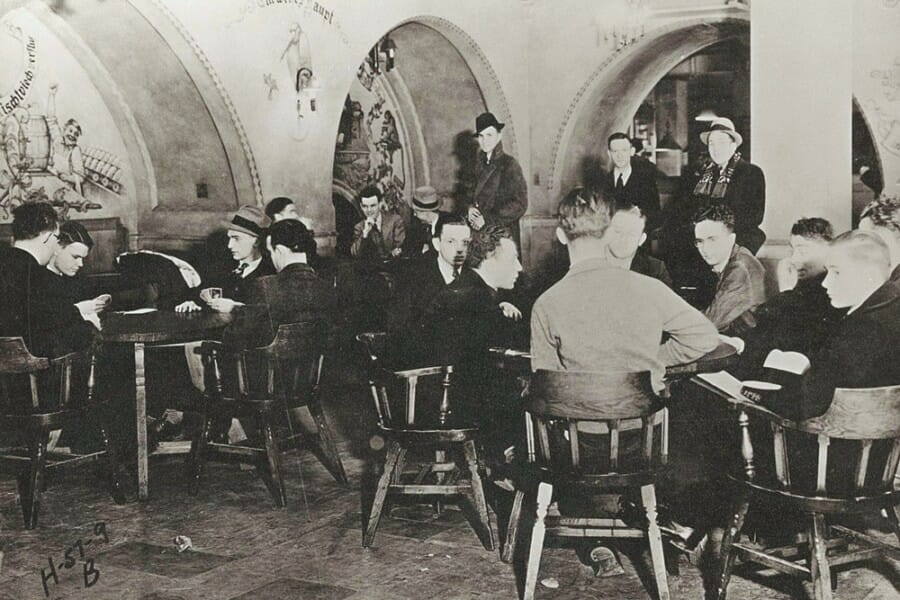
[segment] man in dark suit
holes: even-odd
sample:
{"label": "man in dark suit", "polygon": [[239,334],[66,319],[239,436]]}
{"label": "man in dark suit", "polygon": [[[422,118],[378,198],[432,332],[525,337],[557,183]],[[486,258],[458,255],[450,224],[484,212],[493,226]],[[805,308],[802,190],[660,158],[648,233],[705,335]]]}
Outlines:
{"label": "man in dark suit", "polygon": [[403,245],[402,256],[409,258],[417,258],[434,251],[432,240],[434,238],[438,220],[442,213],[439,211],[440,203],[435,188],[428,186],[422,186],[415,190],[412,200],[412,205],[414,218],[407,229]]}
{"label": "man in dark suit", "polygon": [[372,260],[382,260],[399,256],[401,253],[406,234],[403,221],[398,214],[384,212],[381,205],[382,193],[380,189],[375,186],[369,186],[360,191],[360,205],[365,218],[355,225],[351,250],[352,256]]}
{"label": "man in dark suit", "polygon": [[[249,290],[255,279],[274,274],[275,270],[270,259],[263,251],[263,246],[266,230],[271,223],[263,210],[254,205],[243,205],[227,224],[228,249],[238,265],[220,282],[221,290],[221,297],[211,296],[208,288],[199,292],[199,299],[204,301],[210,308],[219,312],[229,313],[246,302]],[[200,310],[200,306],[196,300],[187,300],[174,308],[179,312],[188,312]]]}
{"label": "man in dark suit", "polygon": [[68,299],[52,293],[55,275],[46,268],[58,249],[59,228],[57,214],[49,203],[28,203],[13,209],[13,246],[0,248],[0,336],[21,336],[32,355],[54,357],[87,347],[93,337],[94,327],[84,319],[90,315]]}
{"label": "man in dark suit", "polygon": [[616,203],[607,234],[608,243],[606,247],[606,257],[612,263],[635,272],[662,281],[671,289],[674,285],[664,262],[651,256],[640,248],[647,239],[646,229],[647,219],[639,207],[625,203]]}
{"label": "man in dark suit", "polygon": [[521,168],[516,159],[504,152],[502,144],[502,131],[505,125],[499,122],[492,113],[486,112],[476,118],[475,134],[478,140],[479,148],[474,180],[469,185],[468,195],[462,204],[461,211],[466,215],[473,230],[480,231],[486,226],[497,225],[506,227],[517,245],[519,238],[519,220],[526,211],[528,206],[527,185]]}
{"label": "man in dark suit", "polygon": [[647,160],[635,156],[634,146],[626,134],[617,131],[608,138],[608,151],[613,167],[604,180],[608,195],[618,204],[627,204],[637,206],[646,217],[648,229],[652,231],[658,224],[660,205],[660,198],[656,180],[655,166]]}
{"label": "man in dark suit", "polygon": [[328,323],[333,322],[337,305],[334,289],[330,283],[318,277],[308,262],[316,257],[316,244],[313,233],[300,220],[286,219],[273,224],[269,229],[266,244],[277,273],[256,279],[249,290],[246,304],[235,311],[235,319],[223,333],[223,343],[233,348],[259,347],[270,343],[276,334],[279,325],[320,319]]}

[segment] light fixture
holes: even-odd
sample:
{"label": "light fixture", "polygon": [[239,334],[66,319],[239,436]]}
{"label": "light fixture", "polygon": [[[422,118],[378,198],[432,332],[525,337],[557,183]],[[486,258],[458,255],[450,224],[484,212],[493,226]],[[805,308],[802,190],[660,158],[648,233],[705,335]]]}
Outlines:
{"label": "light fixture", "polygon": [[385,71],[389,72],[395,67],[395,58],[397,47],[394,41],[390,37],[386,35],[383,39],[380,46],[382,54],[383,52],[386,58],[385,63]]}
{"label": "light fixture", "polygon": [[602,9],[595,14],[594,20],[598,35],[598,44],[601,39],[615,50],[619,50],[635,42],[644,36],[646,24],[651,15],[650,0],[611,0],[602,4]]}
{"label": "light fixture", "polygon": [[714,120],[718,117],[712,109],[706,108],[701,111],[695,118],[695,121],[706,122],[710,122]]}

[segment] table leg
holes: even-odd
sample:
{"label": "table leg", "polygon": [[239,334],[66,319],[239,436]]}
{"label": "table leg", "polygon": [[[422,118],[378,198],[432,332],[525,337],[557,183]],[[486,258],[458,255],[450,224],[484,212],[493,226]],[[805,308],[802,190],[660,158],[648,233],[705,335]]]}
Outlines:
{"label": "table leg", "polygon": [[143,343],[134,343],[136,409],[137,451],[138,463],[137,467],[138,475],[138,499],[145,502],[149,497],[148,470],[148,442],[147,427],[145,373],[145,348]]}

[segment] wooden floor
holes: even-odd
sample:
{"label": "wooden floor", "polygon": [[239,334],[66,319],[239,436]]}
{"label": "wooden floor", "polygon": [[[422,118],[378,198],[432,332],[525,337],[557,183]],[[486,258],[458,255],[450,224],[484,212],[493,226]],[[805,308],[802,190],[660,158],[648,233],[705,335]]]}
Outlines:
{"label": "wooden floor", "polygon": [[[343,436],[341,447],[351,485],[339,486],[308,452],[285,455],[289,497],[287,509],[276,509],[256,472],[228,464],[210,464],[205,490],[197,498],[187,495],[180,456],[155,457],[151,464],[151,501],[117,506],[93,481],[90,467],[52,482],[45,494],[38,530],[24,531],[13,479],[0,479],[0,546],[4,555],[0,567],[0,600],[64,598],[171,600],[180,599],[392,599],[515,598],[523,576],[521,563],[514,568],[499,561],[499,552],[485,552],[459,510],[450,509],[438,518],[429,506],[403,505],[382,521],[373,549],[361,548],[360,502],[368,505],[373,478],[376,453],[370,449],[370,419],[364,390],[344,375],[334,378],[327,410]],[[596,580],[589,568],[580,564],[572,548],[550,547],[545,550],[537,592],[538,599],[648,598],[647,557],[623,547],[624,576]],[[884,561],[840,573],[837,598],[874,600],[900,597],[900,563]],[[729,597],[748,600],[812,597],[810,589],[780,577],[753,575],[737,567]],[[673,598],[703,598],[702,572],[683,561],[680,576],[669,578]],[[179,554],[173,541],[179,535],[191,537],[193,547]],[[71,548],[72,567],[65,567],[66,551]],[[495,506],[502,492],[491,490]],[[54,563],[58,583],[49,569]]]}

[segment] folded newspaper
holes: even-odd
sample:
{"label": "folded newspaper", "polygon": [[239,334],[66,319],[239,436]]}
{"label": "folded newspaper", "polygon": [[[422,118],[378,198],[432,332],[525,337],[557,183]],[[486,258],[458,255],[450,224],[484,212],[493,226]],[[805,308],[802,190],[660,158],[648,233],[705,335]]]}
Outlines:
{"label": "folded newspaper", "polygon": [[[790,351],[786,352],[777,349],[770,352],[765,361],[763,367],[767,369],[772,369],[789,373],[800,376],[804,374],[810,367],[810,359],[801,353]],[[741,391],[745,384],[750,384],[754,387],[758,388],[765,385],[765,382],[742,382],[726,371],[698,374],[697,377],[711,386],[733,398],[743,398]]]}

